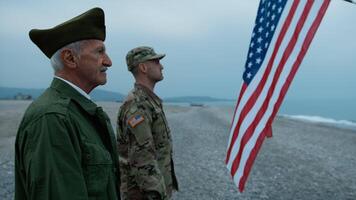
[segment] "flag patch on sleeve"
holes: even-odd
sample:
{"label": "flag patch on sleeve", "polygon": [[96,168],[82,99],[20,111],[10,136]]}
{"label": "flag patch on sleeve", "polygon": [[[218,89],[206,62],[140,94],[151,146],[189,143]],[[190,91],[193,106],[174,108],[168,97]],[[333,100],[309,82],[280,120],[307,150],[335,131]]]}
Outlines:
{"label": "flag patch on sleeve", "polygon": [[133,128],[135,127],[139,124],[144,121],[144,117],[141,115],[137,115],[132,117],[128,120],[129,125]]}

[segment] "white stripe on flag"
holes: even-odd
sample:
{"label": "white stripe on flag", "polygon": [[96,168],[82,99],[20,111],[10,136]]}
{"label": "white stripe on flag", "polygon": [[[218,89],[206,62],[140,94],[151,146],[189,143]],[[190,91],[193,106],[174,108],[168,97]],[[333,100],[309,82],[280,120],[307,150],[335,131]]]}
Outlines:
{"label": "white stripe on flag", "polygon": [[[311,26],[316,16],[317,11],[311,11],[311,15],[307,17],[313,19],[308,19],[301,32],[301,34],[291,56],[289,57],[288,62],[284,66],[285,69],[279,79],[275,92],[272,96],[268,109],[259,123],[252,138],[249,141],[243,151],[242,157],[240,162],[240,166],[245,166],[247,159],[250,154],[252,149],[256,145],[257,138],[264,128],[268,120],[272,113],[275,104],[278,98],[281,91],[282,87],[285,82],[288,75],[295,61],[295,59],[299,53],[307,33]],[[243,168],[239,167],[235,175],[234,180],[239,180],[241,177],[243,172]],[[314,3],[313,7],[319,9],[322,4],[323,3],[319,1]],[[265,98],[268,88],[264,88],[263,97]],[[249,113],[258,112],[258,110],[256,109]],[[297,8],[303,8],[305,3]],[[259,102],[265,99],[259,98]],[[314,5],[318,3],[320,5]],[[247,122],[247,120],[244,121]],[[273,76],[268,76],[271,77]]]}
{"label": "white stripe on flag", "polygon": [[[307,4],[307,0],[302,0],[299,4],[288,29],[282,41],[274,60],[270,73],[267,77],[267,80],[261,92],[253,106],[241,123],[240,127],[236,127],[239,120],[242,114],[242,111],[260,83],[269,63],[277,41],[283,25],[288,15],[294,1],[287,1],[287,2],[280,20],[283,23],[278,23],[276,30],[265,58],[258,72],[250,83],[241,99],[236,111],[230,131],[229,144],[228,146],[233,145],[230,155],[228,159],[227,167],[234,176],[233,179],[238,186],[245,171],[246,164],[253,150],[256,146],[257,139],[260,136],[270,120],[284,86],[288,80],[286,79],[292,72],[293,66],[299,62],[297,59],[300,53],[306,49],[302,49],[303,45],[313,24],[316,19],[325,0],[317,0],[313,2],[310,12],[308,14],[304,24],[297,37],[293,36],[298,27],[298,23],[301,19],[304,10]],[[256,123],[257,125],[250,139],[241,143],[242,138],[252,123]],[[242,151],[240,162],[235,173],[232,172],[232,166],[240,151],[241,145],[245,145]],[[267,105],[267,108],[264,112],[262,118],[258,121],[256,121],[256,114],[261,110],[264,102],[271,98]],[[297,40],[289,56],[284,54],[292,41],[293,40]],[[238,136],[234,144],[231,144],[235,129],[238,129]],[[278,79],[275,77],[278,68],[283,68]],[[269,90],[274,92],[272,94],[268,94]],[[271,85],[273,81],[275,85]],[[284,66],[282,62],[285,62]]]}
{"label": "white stripe on flag", "polygon": [[[244,95],[241,99],[241,101],[237,110],[233,124],[233,125],[230,131],[230,135],[232,135],[237,124],[238,119],[241,115],[241,111],[245,106],[247,102],[255,91],[262,78],[262,77],[265,72],[267,66],[274,50],[274,48],[269,48],[267,52],[266,56],[261,67],[258,72],[250,83]],[[240,145],[243,134],[239,134],[234,146],[230,155],[231,158],[235,158],[238,150],[240,147]],[[279,34],[283,25],[283,23],[278,23],[278,25],[275,33],[271,42],[270,47],[273,47],[277,41]],[[280,21],[284,22],[289,12],[286,11],[290,9],[290,8],[292,4],[292,1],[287,1],[287,3],[284,9],[284,11],[281,17]],[[247,115],[244,121],[244,122],[249,123],[253,120],[249,116],[253,115],[257,112],[255,110],[255,113],[250,112],[250,115]],[[239,129],[239,133],[244,133],[246,130],[249,124],[247,126],[242,124]],[[229,159],[227,166],[230,171],[231,167],[231,166],[234,159]],[[280,49],[284,51],[287,45],[286,42],[282,42]],[[281,54],[277,54],[276,58],[281,57]],[[230,145],[231,141],[229,141]]]}

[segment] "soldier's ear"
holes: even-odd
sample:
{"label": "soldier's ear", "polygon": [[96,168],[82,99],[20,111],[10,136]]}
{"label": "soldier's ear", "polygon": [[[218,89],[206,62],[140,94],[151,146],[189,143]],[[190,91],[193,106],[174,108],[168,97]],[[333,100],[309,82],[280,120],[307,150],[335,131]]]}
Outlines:
{"label": "soldier's ear", "polygon": [[139,63],[138,65],[139,71],[140,71],[145,74],[147,73],[147,65],[146,65],[143,63]]}
{"label": "soldier's ear", "polygon": [[63,49],[60,54],[61,59],[63,63],[63,65],[73,69],[77,67],[77,65],[78,57],[74,54],[73,50],[69,49]]}

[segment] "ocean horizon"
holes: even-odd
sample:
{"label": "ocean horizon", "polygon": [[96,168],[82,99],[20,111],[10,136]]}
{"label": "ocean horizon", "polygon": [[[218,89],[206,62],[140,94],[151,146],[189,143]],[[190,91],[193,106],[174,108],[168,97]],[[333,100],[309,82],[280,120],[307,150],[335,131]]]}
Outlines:
{"label": "ocean horizon", "polygon": [[[277,115],[299,120],[311,122],[316,123],[324,123],[335,126],[349,129],[356,130],[356,100],[350,99],[330,99],[322,100],[324,99],[312,100],[296,100],[286,99],[283,103]],[[198,102],[205,106],[224,106],[235,107],[236,101],[216,101],[212,102]],[[167,105],[190,106],[190,103],[180,103],[166,102]]]}

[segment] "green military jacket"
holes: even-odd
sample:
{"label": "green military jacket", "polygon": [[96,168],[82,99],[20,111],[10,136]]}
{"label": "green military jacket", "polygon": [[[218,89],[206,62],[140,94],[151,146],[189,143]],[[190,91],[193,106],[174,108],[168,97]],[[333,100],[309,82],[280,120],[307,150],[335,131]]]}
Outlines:
{"label": "green military jacket", "polygon": [[98,200],[119,199],[118,184],[119,177],[118,164],[115,136],[108,117],[100,107],[82,95],[68,84],[55,77],[50,87],[36,100],[29,106],[22,120],[17,134],[15,146],[15,200],[58,200],[65,200],[76,199],[86,200],[94,199]]}
{"label": "green military jacket", "polygon": [[118,142],[119,161],[121,177],[121,194],[122,199],[170,199],[173,190],[178,190],[178,185],[174,170],[174,166],[172,156],[172,139],[169,128],[162,106],[161,100],[152,92],[147,88],[141,85],[136,84],[132,92],[128,95],[127,99],[120,108],[118,116],[117,136]]}

